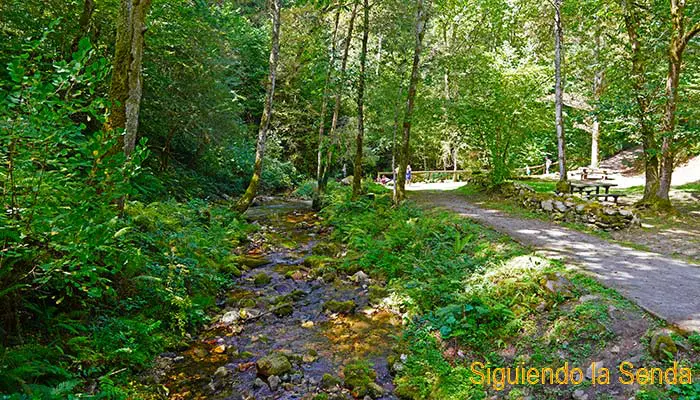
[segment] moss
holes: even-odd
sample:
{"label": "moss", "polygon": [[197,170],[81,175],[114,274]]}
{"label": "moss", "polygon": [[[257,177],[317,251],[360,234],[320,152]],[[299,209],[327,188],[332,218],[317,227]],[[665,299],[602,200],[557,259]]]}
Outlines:
{"label": "moss", "polygon": [[292,314],[294,310],[292,303],[285,303],[274,308],[273,313],[279,317],[283,317],[288,316]]}
{"label": "moss", "polygon": [[560,180],[556,185],[556,192],[561,193],[569,193],[570,189],[571,189],[571,185],[568,181],[562,180]]}
{"label": "moss", "polygon": [[237,264],[252,268],[256,268],[270,263],[270,261],[263,257],[247,256],[236,256],[232,258],[232,261],[236,262]]}
{"label": "moss", "polygon": [[354,361],[345,366],[343,371],[345,379],[344,382],[346,387],[351,390],[355,397],[363,397],[367,395],[377,396],[381,394],[382,389],[374,382],[376,378],[376,373],[368,362],[360,360]]}
{"label": "moss", "polygon": [[263,286],[269,284],[271,281],[271,277],[268,275],[264,273],[259,273],[261,274],[257,274],[254,278],[254,284],[257,286]]}
{"label": "moss", "polygon": [[348,314],[352,312],[355,308],[356,304],[353,300],[341,301],[330,300],[323,305],[323,309],[329,311],[333,313]]}
{"label": "moss", "polygon": [[322,268],[331,260],[328,257],[315,255],[312,255],[304,259],[303,265],[309,268],[315,269]]}
{"label": "moss", "polygon": [[672,337],[666,334],[662,333],[657,333],[651,338],[649,348],[649,352],[655,359],[660,361],[664,360],[668,358],[672,358],[678,351],[677,346]]}
{"label": "moss", "polygon": [[321,387],[325,389],[329,389],[342,384],[342,381],[338,378],[330,374],[326,373],[322,376],[321,383]]}
{"label": "moss", "polygon": [[333,257],[337,255],[341,250],[341,246],[335,243],[331,242],[323,242],[316,245],[313,249],[314,254]]}
{"label": "moss", "polygon": [[380,303],[383,299],[387,297],[388,293],[387,289],[383,287],[376,285],[369,286],[368,295],[370,303],[375,304]]}

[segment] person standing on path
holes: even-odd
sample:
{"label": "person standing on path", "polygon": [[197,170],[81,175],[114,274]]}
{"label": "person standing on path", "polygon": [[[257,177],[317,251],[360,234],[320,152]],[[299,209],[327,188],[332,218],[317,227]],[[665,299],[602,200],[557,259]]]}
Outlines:
{"label": "person standing on path", "polygon": [[408,165],[406,171],[406,185],[410,185],[412,176],[412,169],[410,165]]}
{"label": "person standing on path", "polygon": [[550,168],[552,164],[552,163],[551,159],[547,156],[546,155],[545,166],[545,175],[549,175]]}

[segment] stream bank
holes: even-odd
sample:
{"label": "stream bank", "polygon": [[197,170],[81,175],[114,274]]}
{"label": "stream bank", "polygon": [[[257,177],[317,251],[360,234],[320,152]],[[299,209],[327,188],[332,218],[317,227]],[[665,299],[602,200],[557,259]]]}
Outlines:
{"label": "stream bank", "polygon": [[365,273],[360,271],[350,277],[327,266],[343,258],[343,249],[329,241],[330,228],[324,226],[320,217],[309,209],[306,203],[271,200],[250,209],[245,217],[260,227],[246,245],[236,250],[242,272],[231,291],[219,300],[220,311],[212,324],[193,339],[190,347],[182,351],[164,354],[157,359],[151,377],[167,399],[395,399],[388,359],[401,328],[401,317],[392,311],[369,304],[369,292],[377,287]]}

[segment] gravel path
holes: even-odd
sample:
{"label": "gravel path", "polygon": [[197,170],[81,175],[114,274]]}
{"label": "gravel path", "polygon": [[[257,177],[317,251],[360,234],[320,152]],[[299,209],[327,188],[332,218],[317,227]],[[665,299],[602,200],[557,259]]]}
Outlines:
{"label": "gravel path", "polygon": [[616,290],[621,294],[652,314],[685,331],[700,332],[700,267],[661,255],[620,246],[599,238],[539,220],[523,219],[507,215],[499,211],[486,209],[467,202],[458,193],[436,192],[412,192],[410,198],[425,207],[438,206],[455,212],[489,226],[500,232],[508,235],[523,244],[542,250],[547,256],[564,259],[582,267],[605,285]]}

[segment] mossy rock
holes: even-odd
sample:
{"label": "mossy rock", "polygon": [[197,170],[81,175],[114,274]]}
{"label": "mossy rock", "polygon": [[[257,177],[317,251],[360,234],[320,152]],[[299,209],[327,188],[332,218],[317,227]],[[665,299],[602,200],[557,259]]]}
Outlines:
{"label": "mossy rock", "polygon": [[293,304],[291,303],[287,303],[277,306],[273,309],[273,313],[277,316],[280,317],[284,317],[288,316],[292,314],[294,310]]}
{"label": "mossy rock", "polygon": [[222,263],[217,265],[217,270],[223,273],[230,274],[234,276],[235,277],[239,277],[243,274],[242,273],[236,264],[231,262],[225,261]]}
{"label": "mossy rock", "polygon": [[258,374],[264,377],[268,377],[273,375],[280,376],[292,369],[292,366],[288,359],[284,354],[278,353],[272,353],[260,359],[256,363]]}
{"label": "mossy rock", "polygon": [[303,265],[309,268],[316,269],[325,267],[327,263],[332,259],[327,258],[329,257],[314,255],[312,255],[305,258],[303,262]]}
{"label": "mossy rock", "polygon": [[401,377],[395,381],[396,386],[394,390],[394,395],[403,400],[416,400],[421,399],[420,394],[420,390],[415,386],[409,383],[409,377]]}
{"label": "mossy rock", "polygon": [[342,384],[342,382],[339,378],[327,373],[325,373],[322,378],[321,381],[321,387],[325,389],[330,389],[336,386],[338,386]]}
{"label": "mossy rock", "polygon": [[330,300],[323,304],[323,309],[332,313],[349,314],[355,309],[356,305],[355,301],[351,300],[344,301],[340,301]]}
{"label": "mossy rock", "polygon": [[384,392],[380,385],[375,383],[376,373],[370,364],[364,361],[355,361],[345,366],[343,371],[345,379],[344,378],[344,383],[347,388],[351,390],[353,395],[360,398],[368,395],[373,398],[380,397]]}
{"label": "mossy rock", "polygon": [[268,275],[264,273],[259,273],[261,274],[257,274],[254,278],[254,284],[257,286],[262,286],[266,285],[270,283],[272,278]]}
{"label": "mossy rock", "polygon": [[389,293],[387,289],[381,286],[374,285],[369,286],[368,295],[370,303],[375,304],[380,304],[383,299],[387,297]]}
{"label": "mossy rock", "polygon": [[652,336],[649,346],[649,352],[653,358],[659,361],[665,360],[672,357],[678,352],[678,348],[676,344],[671,336],[663,332],[658,332]]}
{"label": "mossy rock", "polygon": [[232,258],[237,264],[245,266],[251,268],[255,268],[269,264],[271,261],[263,257],[251,256],[236,256]]}
{"label": "mossy rock", "polygon": [[319,255],[334,257],[341,252],[342,248],[340,245],[332,242],[322,242],[315,245],[313,249],[313,253]]}
{"label": "mossy rock", "polygon": [[240,307],[245,308],[253,308],[257,305],[255,300],[251,298],[246,298],[248,299],[244,299],[240,300],[239,305]]}
{"label": "mossy rock", "polygon": [[313,397],[313,400],[329,400],[329,395],[325,393],[321,393],[316,395]]}

